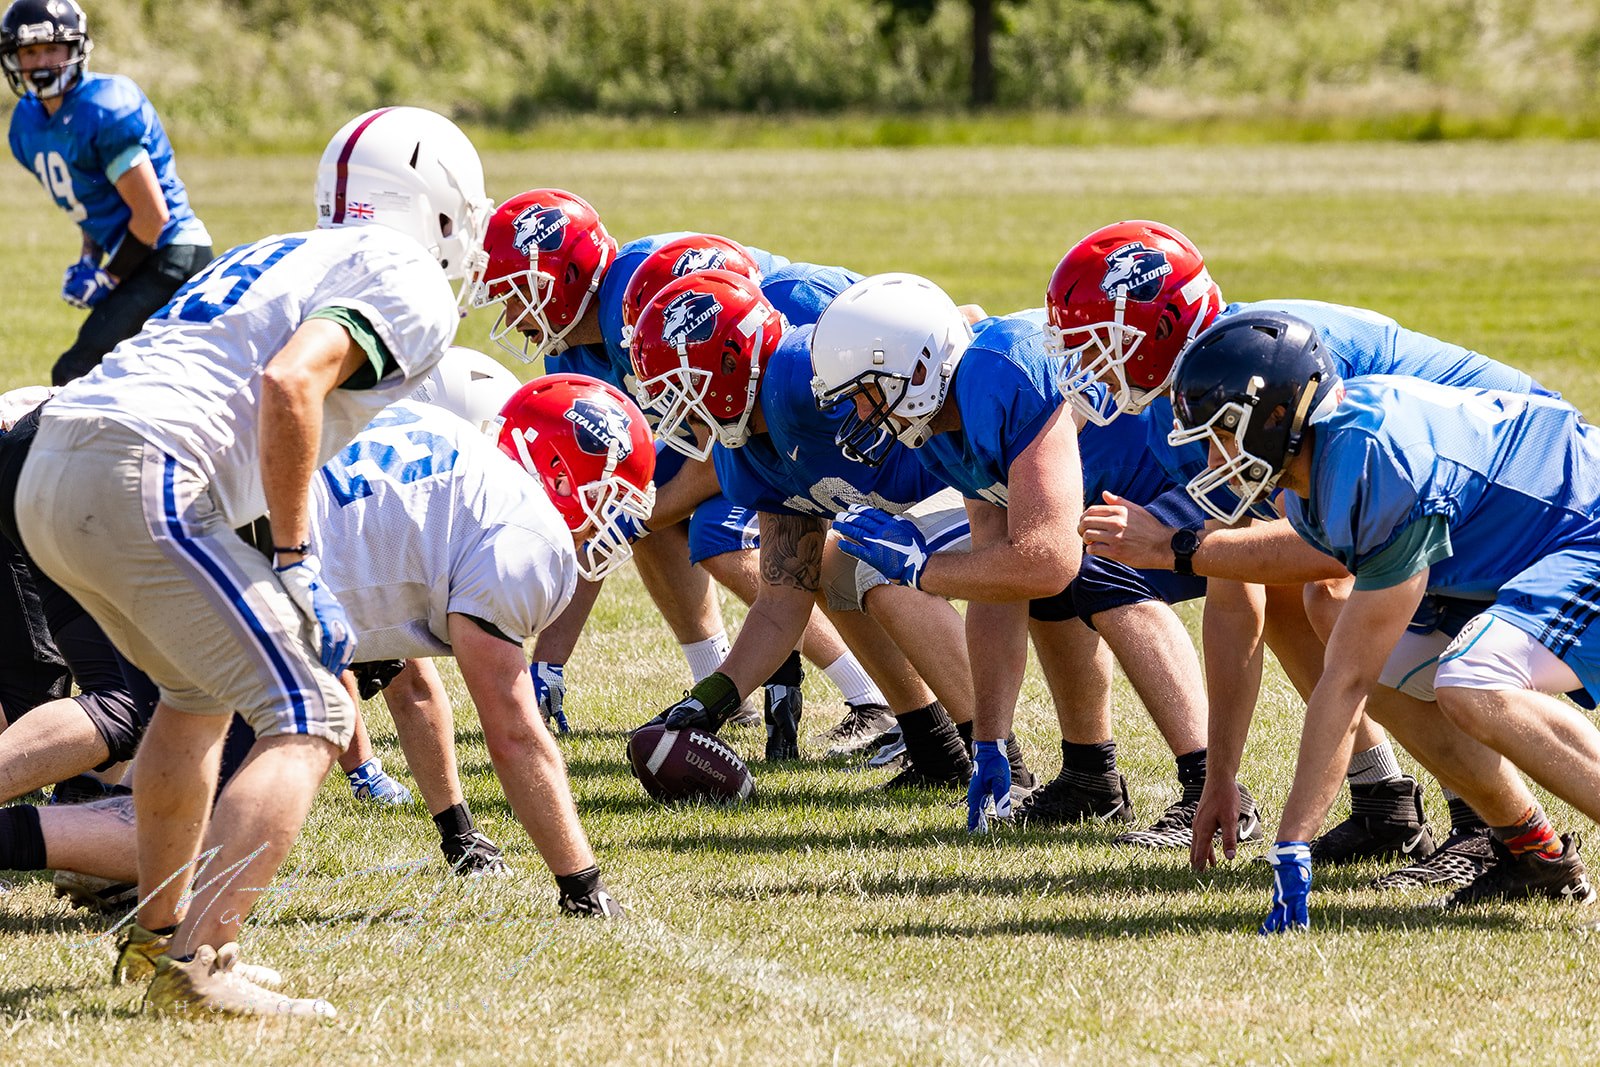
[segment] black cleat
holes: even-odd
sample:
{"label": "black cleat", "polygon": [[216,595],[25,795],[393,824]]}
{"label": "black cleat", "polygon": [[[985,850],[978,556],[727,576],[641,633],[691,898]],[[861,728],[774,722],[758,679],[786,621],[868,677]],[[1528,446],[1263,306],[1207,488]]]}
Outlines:
{"label": "black cleat", "polygon": [[1491,844],[1493,834],[1485,827],[1479,826],[1468,830],[1455,832],[1439,847],[1426,857],[1379,877],[1371,883],[1373,888],[1382,890],[1433,887],[1461,888],[1467,886],[1498,861]]}
{"label": "black cleat", "polygon": [[1513,856],[1503,843],[1491,836],[1489,843],[1495,861],[1468,885],[1445,896],[1438,904],[1443,908],[1456,909],[1489,902],[1506,902],[1538,897],[1584,904],[1592,902],[1596,895],[1580,857],[1581,839],[1576,832],[1561,836],[1563,851],[1556,859],[1549,859],[1535,851]]}
{"label": "black cleat", "polygon": [[463,878],[510,874],[510,869],[504,861],[501,849],[480,831],[473,830],[465,834],[446,837],[441,841],[441,850],[454,873]]}
{"label": "black cleat", "polygon": [[1016,822],[1037,825],[1062,825],[1089,821],[1131,823],[1135,817],[1126,779],[1115,770],[1099,775],[1086,775],[1064,770],[1057,778],[1033,791],[1015,810]]}
{"label": "black cleat", "polygon": [[1311,857],[1314,864],[1339,866],[1369,859],[1392,858],[1415,861],[1429,856],[1437,846],[1423,814],[1422,789],[1415,779],[1404,776],[1393,781],[1364,785],[1351,784],[1352,812],[1350,816],[1311,842]]}
{"label": "black cleat", "polygon": [[888,708],[881,703],[847,704],[846,713],[839,723],[829,730],[814,736],[814,742],[825,747],[827,757],[852,756],[869,748],[888,730],[897,727],[897,722]]}
{"label": "black cleat", "polygon": [[764,717],[767,735],[765,758],[769,762],[799,759],[798,738],[798,726],[803,710],[802,690],[797,686],[767,684],[765,688],[765,706]]}
{"label": "black cleat", "polygon": [[971,774],[971,768],[952,765],[936,772],[925,772],[913,763],[907,762],[897,774],[879,787],[879,791],[888,792],[915,789],[948,789],[966,786]]}
{"label": "black cleat", "polygon": [[[1193,839],[1193,823],[1199,806],[1199,796],[1188,798],[1181,797],[1168,806],[1159,818],[1148,828],[1123,834],[1113,840],[1113,846],[1158,849],[1189,849]],[[1238,818],[1237,839],[1241,842],[1255,840],[1261,836],[1261,822],[1257,805],[1248,789],[1241,784],[1237,787],[1240,795],[1240,813]]]}

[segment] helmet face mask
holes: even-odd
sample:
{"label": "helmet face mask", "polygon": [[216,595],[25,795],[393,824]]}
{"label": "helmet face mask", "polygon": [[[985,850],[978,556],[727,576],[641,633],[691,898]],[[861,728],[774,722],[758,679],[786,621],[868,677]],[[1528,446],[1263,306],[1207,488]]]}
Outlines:
{"label": "helmet face mask", "polygon": [[[1251,380],[1244,397],[1219,405],[1205,421],[1183,429],[1175,429],[1169,436],[1170,443],[1178,447],[1197,442],[1206,444],[1209,451],[1225,458],[1221,464],[1208,467],[1191,479],[1186,488],[1196,503],[1212,517],[1229,524],[1238,522],[1256,502],[1269,495],[1276,486],[1290,457],[1285,454],[1275,462],[1251,452],[1245,444],[1252,436],[1252,418],[1257,412],[1256,403],[1263,384],[1259,376]],[[1185,416],[1193,417],[1185,405]],[[1226,487],[1231,494],[1218,493]],[[1177,420],[1184,425],[1184,415]]]}
{"label": "helmet face mask", "polygon": [[[13,92],[19,97],[33,96],[42,99],[55,99],[65,94],[81,80],[93,43],[88,35],[86,14],[75,0],[15,0],[0,17],[0,66]],[[65,59],[53,64],[23,69],[21,50],[32,46],[62,44],[67,48]]]}
{"label": "helmet face mask", "polygon": [[1114,319],[1065,329],[1046,324],[1044,342],[1047,355],[1058,360],[1057,385],[1075,413],[1094,425],[1106,426],[1120,414],[1139,414],[1168,387],[1171,375],[1157,387],[1148,389],[1135,386],[1128,380],[1126,368],[1145,339],[1144,331],[1124,323],[1125,300],[1119,297]]}

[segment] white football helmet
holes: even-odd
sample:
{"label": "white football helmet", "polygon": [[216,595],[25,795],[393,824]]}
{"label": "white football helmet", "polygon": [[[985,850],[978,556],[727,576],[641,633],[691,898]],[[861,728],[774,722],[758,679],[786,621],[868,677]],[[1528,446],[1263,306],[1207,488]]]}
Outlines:
{"label": "white football helmet", "polygon": [[870,277],[847,289],[823,311],[812,336],[813,394],[824,409],[865,396],[872,406],[867,416],[850,415],[839,433],[839,444],[849,453],[871,463],[882,462],[892,435],[911,448],[921,447],[931,435],[929,425],[943,405],[956,367],[973,338],[971,327],[951,298],[933,282],[911,274],[889,273]]}
{"label": "white football helmet", "polygon": [[452,121],[427,109],[389,106],[353,118],[331,139],[319,163],[316,192],[319,228],[366,224],[380,225],[413,237],[437,259],[449,279],[463,279],[482,266],[482,242],[493,203],[486,195],[481,160],[471,142]]}
{"label": "white football helmet", "polygon": [[442,407],[455,413],[485,433],[498,431],[498,422],[491,426],[505,404],[521,385],[516,376],[496,360],[477,350],[462,346],[451,346],[431,372],[411,395],[411,399]]}

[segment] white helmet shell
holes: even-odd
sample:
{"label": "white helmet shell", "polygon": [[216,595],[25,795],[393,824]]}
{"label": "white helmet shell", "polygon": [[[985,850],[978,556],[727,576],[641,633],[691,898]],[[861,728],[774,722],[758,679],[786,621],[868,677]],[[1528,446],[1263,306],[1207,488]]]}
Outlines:
{"label": "white helmet shell", "polygon": [[482,242],[493,203],[485,193],[483,170],[478,153],[464,133],[452,121],[430,110],[412,107],[389,107],[367,112],[349,121],[330,141],[320,160],[316,185],[318,229],[350,225],[379,225],[411,236],[434,256],[450,279],[463,279],[482,258]]}
{"label": "white helmet shell", "polygon": [[484,432],[498,432],[497,418],[505,404],[522,384],[512,372],[490,356],[469,347],[451,346],[431,372],[411,395],[411,399],[442,407],[453,412]]}

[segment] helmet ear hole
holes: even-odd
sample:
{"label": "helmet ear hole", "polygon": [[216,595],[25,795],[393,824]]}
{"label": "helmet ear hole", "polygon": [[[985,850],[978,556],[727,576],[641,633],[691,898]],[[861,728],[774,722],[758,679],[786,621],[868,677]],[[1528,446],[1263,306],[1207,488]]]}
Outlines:
{"label": "helmet ear hole", "polygon": [[453,220],[448,214],[440,213],[438,217],[440,230],[444,237],[448,237],[452,236],[454,231],[454,225]]}

